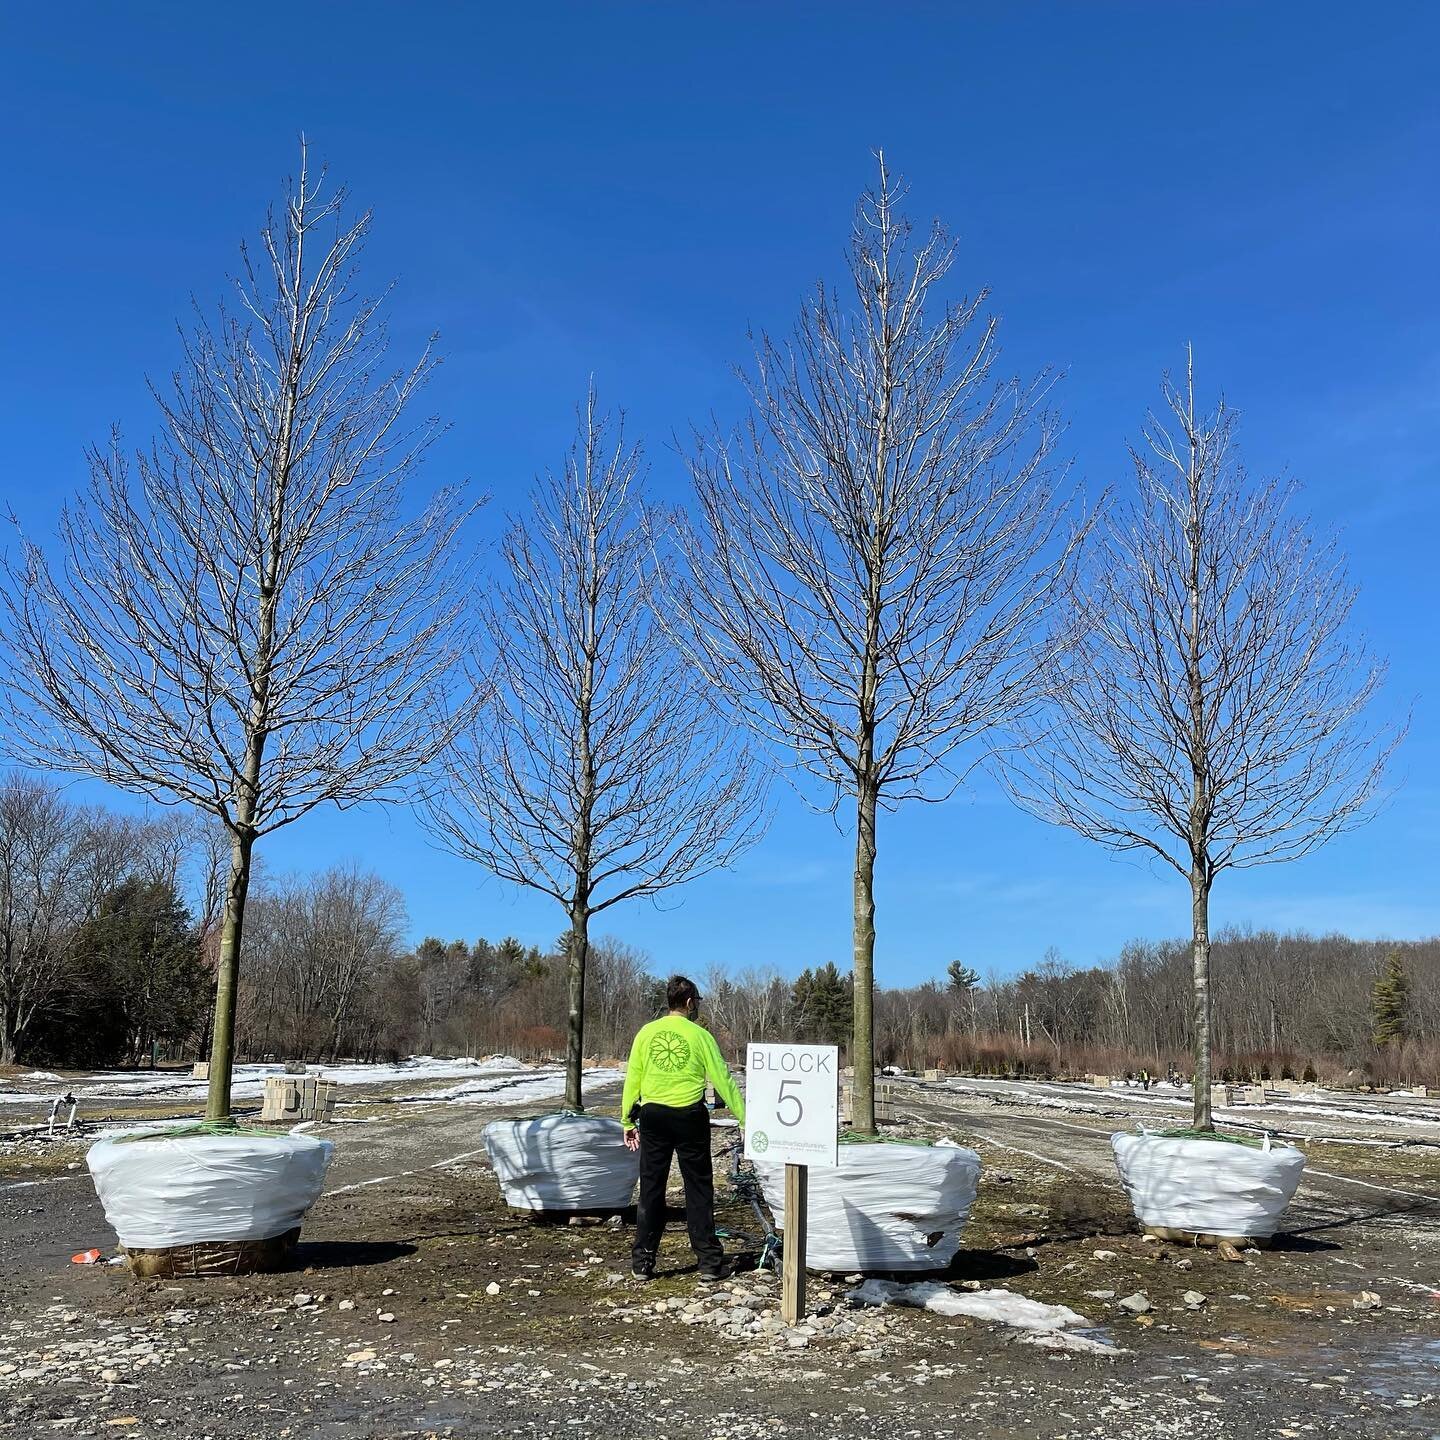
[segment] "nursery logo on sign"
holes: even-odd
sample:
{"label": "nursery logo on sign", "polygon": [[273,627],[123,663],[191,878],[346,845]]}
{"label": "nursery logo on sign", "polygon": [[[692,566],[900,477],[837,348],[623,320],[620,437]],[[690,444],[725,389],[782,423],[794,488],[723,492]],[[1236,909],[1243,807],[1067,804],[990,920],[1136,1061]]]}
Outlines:
{"label": "nursery logo on sign", "polygon": [[831,1167],[838,1165],[838,1050],[836,1046],[753,1044],[747,1047],[745,1109],[746,1113],[745,1152],[748,1157],[810,1166]]}

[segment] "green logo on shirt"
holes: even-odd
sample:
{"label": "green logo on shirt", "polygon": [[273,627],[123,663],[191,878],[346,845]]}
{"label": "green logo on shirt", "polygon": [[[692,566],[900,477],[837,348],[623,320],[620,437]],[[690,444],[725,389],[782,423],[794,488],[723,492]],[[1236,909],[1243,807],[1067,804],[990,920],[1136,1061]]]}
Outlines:
{"label": "green logo on shirt", "polygon": [[668,1029],[657,1034],[651,1040],[649,1050],[649,1061],[658,1071],[673,1072],[685,1069],[690,1059],[690,1045],[684,1037]]}

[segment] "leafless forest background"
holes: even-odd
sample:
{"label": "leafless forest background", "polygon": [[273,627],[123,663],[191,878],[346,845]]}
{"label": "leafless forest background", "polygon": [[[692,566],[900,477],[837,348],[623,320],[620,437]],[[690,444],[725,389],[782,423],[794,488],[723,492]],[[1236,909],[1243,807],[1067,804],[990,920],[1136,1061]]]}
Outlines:
{"label": "leafless forest background", "polygon": [[[0,997],[11,1063],[95,1065],[181,1062],[204,1054],[227,849],[220,835],[170,816],[144,821],[74,804],[47,782],[16,778],[0,783]],[[307,876],[258,875],[245,942],[237,1033],[238,1057],[320,1060],[506,1052],[531,1061],[563,1055],[566,1006],[565,936],[538,948],[509,937],[430,939],[411,947],[404,897],[379,875],[342,866]],[[1038,1076],[1188,1070],[1189,936],[1133,942],[1106,964],[1079,967],[1054,948],[1016,976],[990,975],[983,954],[935,954],[933,979],[911,987],[880,987],[875,1000],[876,1053],[881,1064]],[[1260,931],[1219,933],[1214,943],[1217,1075],[1307,1077],[1337,1083],[1440,1082],[1440,940],[1400,942]],[[707,1018],[733,1055],[748,1041],[802,1038],[846,1043],[851,990],[843,956],[794,980],[767,966],[714,967],[699,974]],[[636,1026],[657,1011],[664,974],[690,968],[684,955],[652,956],[603,935],[591,943],[587,980],[588,1051],[599,1059],[622,1055]],[[1390,955],[1399,955],[1407,986],[1400,1002],[1403,1037],[1380,1048],[1374,1042],[1376,987]]]}

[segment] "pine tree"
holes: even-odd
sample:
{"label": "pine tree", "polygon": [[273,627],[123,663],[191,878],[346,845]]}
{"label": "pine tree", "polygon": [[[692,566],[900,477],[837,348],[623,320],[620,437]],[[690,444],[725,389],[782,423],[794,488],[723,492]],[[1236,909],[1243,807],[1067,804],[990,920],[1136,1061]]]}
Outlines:
{"label": "pine tree", "polygon": [[97,914],[78,929],[71,946],[71,970],[75,1004],[87,1011],[83,1039],[76,1046],[92,1063],[140,1062],[148,1058],[153,1049],[189,1039],[202,1015],[209,981],[200,960],[199,939],[183,902],[170,884],[130,878],[103,897]]}
{"label": "pine tree", "polygon": [[1409,993],[1408,977],[1399,953],[1392,951],[1387,956],[1372,990],[1372,1011],[1373,1039],[1376,1046],[1382,1048],[1403,1042],[1406,1034]]}
{"label": "pine tree", "polygon": [[790,1000],[791,1022],[797,1040],[803,1042],[811,1040],[810,1010],[814,979],[813,973],[808,967],[797,977],[792,987]]}
{"label": "pine tree", "polygon": [[951,962],[947,968],[948,985],[951,990],[960,993],[967,993],[977,986],[980,978],[978,972],[965,966],[959,959]]}
{"label": "pine tree", "polygon": [[794,984],[792,991],[792,1013],[799,1038],[810,1043],[844,1045],[852,1025],[854,1000],[853,977],[848,973],[842,976],[832,961],[816,969],[804,971]]}
{"label": "pine tree", "polygon": [[521,942],[513,936],[506,936],[495,947],[494,953],[497,966],[507,985],[515,985],[528,978],[527,965],[527,951]]}

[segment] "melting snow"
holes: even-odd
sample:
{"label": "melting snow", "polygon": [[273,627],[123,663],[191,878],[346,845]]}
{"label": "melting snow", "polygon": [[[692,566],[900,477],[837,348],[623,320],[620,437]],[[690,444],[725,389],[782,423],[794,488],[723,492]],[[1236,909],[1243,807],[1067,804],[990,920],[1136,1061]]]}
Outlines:
{"label": "melting snow", "polygon": [[1004,1289],[962,1292],[937,1282],[906,1283],[872,1279],[846,1294],[851,1302],[873,1305],[898,1304],[948,1316],[964,1316],[1010,1326],[1026,1332],[1022,1339],[1045,1348],[1111,1356],[1121,1352],[1114,1345],[1068,1331],[1093,1328],[1089,1320],[1065,1306],[1047,1304]]}
{"label": "melting snow", "polygon": [[[497,1077],[468,1081],[444,1089],[424,1092],[417,1099],[481,1103],[498,1099],[505,1103],[520,1102],[562,1095],[565,1087],[565,1073],[563,1067],[549,1067],[539,1072],[526,1075]],[[621,1071],[611,1068],[596,1068],[583,1072],[586,1086],[615,1082],[621,1078]]]}
{"label": "melting snow", "polygon": [[[495,1056],[484,1059],[416,1057],[397,1063],[365,1063],[310,1065],[309,1073],[345,1086],[452,1079],[498,1072],[534,1072],[536,1068],[509,1056]],[[121,1071],[101,1072],[72,1084],[75,1095],[82,1100],[135,1097],[204,1098],[208,1084],[174,1071],[149,1073]],[[232,1096],[238,1099],[257,1099],[263,1096],[265,1078],[286,1073],[283,1063],[238,1065],[233,1069]],[[0,1103],[33,1103],[53,1099],[53,1089],[0,1092]],[[55,1085],[67,1084],[60,1077],[48,1076]],[[39,1072],[24,1079],[40,1078],[49,1072]]]}
{"label": "melting snow", "polygon": [[[946,1088],[966,1094],[1009,1096],[1026,1105],[1077,1113],[1100,1113],[1113,1110],[1116,1103],[1158,1106],[1188,1113],[1193,1105],[1188,1087],[1173,1087],[1163,1082],[1148,1092],[1139,1087],[1113,1086],[1107,1091],[1090,1086],[1041,1081],[1017,1082],[981,1078],[947,1079]],[[1377,1096],[1360,1103],[1345,1104],[1345,1097],[1324,1091],[1314,1097],[1290,1096],[1237,1107],[1215,1107],[1214,1114],[1238,1123],[1260,1111],[1294,1116],[1339,1118],[1355,1122],[1431,1126],[1440,1121],[1440,1111],[1421,1102],[1410,1106],[1405,1096]]]}
{"label": "melting snow", "polygon": [[1003,1289],[962,1292],[937,1282],[901,1282],[870,1279],[847,1294],[847,1298],[857,1303],[875,1305],[898,1304],[949,1316],[963,1315],[1029,1330],[1052,1330],[1070,1327],[1088,1328],[1091,1324],[1084,1317],[1062,1305],[1049,1305]]}

